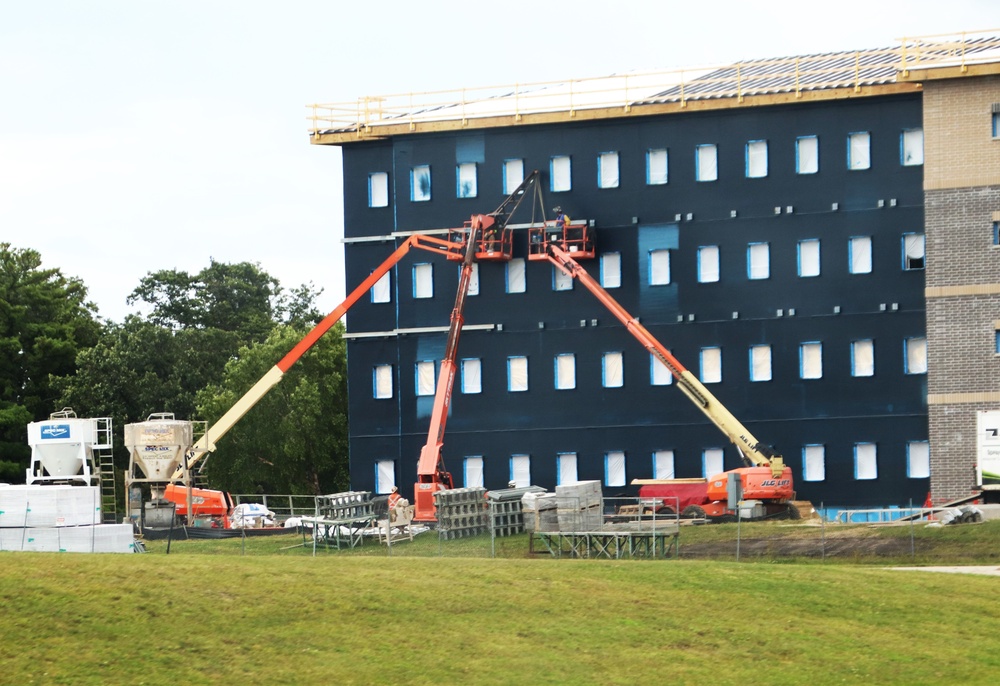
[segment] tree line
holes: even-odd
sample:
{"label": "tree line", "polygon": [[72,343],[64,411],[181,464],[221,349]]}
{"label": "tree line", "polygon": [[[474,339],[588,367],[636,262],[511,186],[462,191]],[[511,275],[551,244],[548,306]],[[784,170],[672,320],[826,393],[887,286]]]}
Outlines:
{"label": "tree line", "polygon": [[[0,483],[23,483],[30,456],[26,426],[64,407],[72,407],[80,417],[112,417],[115,429],[115,465],[120,473],[128,466],[128,454],[122,440],[124,424],[143,421],[153,412],[173,412],[176,418],[214,422],[322,318],[315,301],[320,293],[309,283],[287,290],[257,264],[214,262],[195,274],[177,270],[149,272],[126,299],[146,314],[130,314],[121,322],[102,320],[81,279],[64,275],[59,269],[43,268],[40,253],[0,242]],[[339,322],[285,376],[220,442],[204,468],[211,487],[233,492],[311,494],[346,490],[348,483],[346,349]]]}

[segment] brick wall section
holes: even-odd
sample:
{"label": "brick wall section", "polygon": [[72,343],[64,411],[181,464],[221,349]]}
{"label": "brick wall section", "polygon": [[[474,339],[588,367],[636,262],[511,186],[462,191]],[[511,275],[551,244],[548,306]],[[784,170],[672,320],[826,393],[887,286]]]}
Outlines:
{"label": "brick wall section", "polygon": [[924,190],[1000,185],[1000,140],[992,140],[992,107],[994,103],[1000,104],[1000,75],[938,81],[929,81],[924,84],[923,115],[925,149]]}
{"label": "brick wall section", "polygon": [[[1000,140],[992,139],[992,105],[1000,102],[1000,76],[925,82],[923,119],[925,143],[924,186],[925,190],[926,284],[928,288],[1000,284],[1000,249],[992,245],[993,214],[1000,209]],[[929,430],[931,453],[931,490],[936,503],[966,496],[975,488],[976,411],[1000,409],[1000,403],[970,402],[936,403],[935,395],[946,393],[1000,392],[1000,360],[995,353],[995,322],[1000,319],[1000,294],[929,297],[927,303]]]}

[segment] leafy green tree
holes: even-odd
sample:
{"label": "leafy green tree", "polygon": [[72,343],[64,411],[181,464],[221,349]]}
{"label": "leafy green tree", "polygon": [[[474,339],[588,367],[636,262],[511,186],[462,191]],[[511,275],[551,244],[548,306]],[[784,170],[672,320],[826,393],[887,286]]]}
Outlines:
{"label": "leafy green tree", "polygon": [[[124,424],[143,421],[153,412],[173,412],[178,419],[206,419],[214,421],[270,368],[321,318],[314,303],[318,292],[308,283],[286,293],[275,279],[253,263],[231,265],[215,262],[194,276],[174,269],[147,274],[129,298],[131,303],[142,302],[152,307],[149,316],[129,316],[122,324],[109,324],[97,345],[81,354],[77,374],[59,379],[63,403],[74,407],[81,416],[111,416],[117,428],[117,466],[125,468],[129,459],[121,439]],[[291,492],[313,492],[318,484],[338,483],[336,468],[328,466],[329,456],[346,453],[346,390],[337,390],[335,381],[345,363],[328,350],[326,340],[319,348],[327,351],[327,357],[313,360],[314,352],[298,365],[324,375],[330,366],[334,375],[330,380],[293,379],[295,394],[283,393],[284,402],[298,408],[310,403],[341,415],[330,422],[309,428],[317,443],[333,450],[324,457],[309,447],[251,485]],[[206,389],[230,392],[227,404],[207,412],[195,395]],[[230,383],[246,380],[246,387],[225,386],[230,375],[244,370],[245,374]],[[254,379],[246,379],[250,364],[261,370]],[[217,461],[223,474],[228,453]],[[317,397],[329,392],[340,393],[336,399]],[[342,423],[343,438],[331,437]],[[309,421],[309,409],[304,410],[301,422]],[[243,491],[250,481],[235,481]],[[346,460],[342,482],[346,485]],[[213,475],[212,486],[221,486]],[[336,447],[340,439],[345,447]]]}
{"label": "leafy green tree", "polygon": [[0,244],[0,480],[21,480],[30,454],[27,444],[26,423],[47,418],[52,411],[58,409],[58,390],[53,384],[52,377],[74,374],[78,354],[96,343],[101,329],[94,305],[87,300],[87,289],[79,279],[65,276],[57,269],[43,269],[41,255],[36,250],[15,248],[5,242]]}
{"label": "leafy green tree", "polygon": [[[349,480],[348,465],[346,368],[346,345],[343,339],[343,325],[338,322],[284,377],[218,444],[217,450],[208,460],[206,471],[213,486],[234,492],[316,494],[347,489]],[[226,367],[223,381],[201,391],[197,398],[199,414],[214,422],[228,409],[305,335],[307,329],[300,326],[281,326],[274,329],[265,342],[244,348]]]}

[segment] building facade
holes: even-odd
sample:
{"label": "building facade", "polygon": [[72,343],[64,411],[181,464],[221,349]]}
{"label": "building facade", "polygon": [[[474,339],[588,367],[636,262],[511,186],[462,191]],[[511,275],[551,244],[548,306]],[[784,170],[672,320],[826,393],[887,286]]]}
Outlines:
{"label": "building facade", "polygon": [[[759,84],[749,79],[753,64],[725,67],[666,90],[658,86],[626,108],[591,104],[468,114],[473,108],[442,107],[426,122],[385,117],[380,124],[314,131],[313,143],[343,145],[346,275],[349,289],[367,277],[409,233],[456,227],[473,214],[490,212],[530,170],[540,170],[546,202],[590,223],[596,233],[597,257],[583,266],[716,395],[758,438],[773,445],[795,472],[797,497],[830,507],[889,506],[923,502],[934,480],[958,463],[935,444],[932,428],[952,411],[955,393],[986,392],[990,378],[957,387],[950,371],[941,382],[934,369],[941,354],[959,364],[964,353],[942,351],[934,321],[953,318],[956,307],[979,308],[967,317],[994,324],[999,293],[934,294],[933,287],[960,284],[932,274],[955,272],[947,262],[936,263],[934,223],[955,216],[949,202],[995,222],[995,185],[931,186],[943,171],[929,171],[936,139],[927,130],[944,131],[948,124],[934,121],[922,81],[886,76],[884,56],[864,74],[855,53],[823,57],[822,63],[854,67],[853,82],[835,69],[806,85],[800,59],[758,69]],[[512,261],[480,264],[466,307],[459,366],[443,454],[459,485],[555,484],[580,479],[600,479],[607,495],[634,494],[633,478],[701,477],[740,465],[737,451],[672,384],[664,370],[587,291],[561,277],[548,263],[527,261],[527,231],[516,229]],[[458,279],[458,267],[439,256],[418,252],[401,262],[347,315],[352,488],[385,493],[395,484],[409,492],[430,419],[434,387]],[[939,109],[953,108],[950,82],[940,81]],[[961,284],[998,283],[991,262],[981,279],[964,278]],[[944,384],[928,396],[928,381]]]}

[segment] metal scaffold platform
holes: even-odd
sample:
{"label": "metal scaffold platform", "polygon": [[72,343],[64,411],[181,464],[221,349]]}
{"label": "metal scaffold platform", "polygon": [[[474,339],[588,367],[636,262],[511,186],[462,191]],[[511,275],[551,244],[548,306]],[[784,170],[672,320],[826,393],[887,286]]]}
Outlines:
{"label": "metal scaffold platform", "polygon": [[[551,532],[534,532],[531,537],[530,545],[532,552],[547,552],[555,557],[622,559],[626,558],[647,559],[664,559],[679,556],[679,526],[674,524],[659,526],[655,529],[638,531]],[[536,540],[540,545],[536,547]]]}

